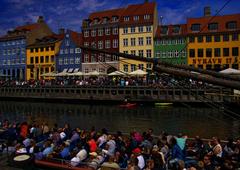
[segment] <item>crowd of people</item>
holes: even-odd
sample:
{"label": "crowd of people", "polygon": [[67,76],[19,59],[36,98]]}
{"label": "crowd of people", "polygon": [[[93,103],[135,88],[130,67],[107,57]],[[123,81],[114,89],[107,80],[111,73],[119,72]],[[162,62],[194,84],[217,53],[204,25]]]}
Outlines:
{"label": "crowd of people", "polygon": [[[95,169],[102,167],[103,170],[106,167],[116,169],[143,170],[165,170],[169,169],[186,170],[232,170],[240,168],[240,138],[234,140],[229,138],[227,143],[223,143],[216,136],[206,142],[198,136],[191,140],[184,134],[179,134],[175,136],[164,132],[156,136],[151,128],[141,133],[137,131],[133,131],[128,134],[123,134],[119,131],[115,133],[111,133],[105,128],[98,132],[93,126],[90,130],[85,129],[73,128],[67,123],[63,127],[59,127],[56,123],[52,128],[47,123],[39,124],[36,122],[29,123],[25,122],[19,123],[11,123],[6,119],[1,125],[4,130],[1,134],[0,139],[6,139],[6,147],[16,155],[25,153],[33,156],[37,160],[46,160],[59,159],[68,161],[69,166],[76,166],[87,165]],[[6,150],[3,146],[2,153]]]}
{"label": "crowd of people", "polygon": [[15,80],[0,80],[0,87],[34,87],[56,86],[74,86],[78,87],[83,86],[87,87],[92,86],[100,86],[104,87],[109,86],[118,86],[122,87],[135,86],[147,86],[151,87],[168,88],[176,87],[197,88],[204,88],[208,87],[208,84],[201,82],[195,81],[191,79],[184,79],[182,78],[180,79],[169,76],[160,76],[162,77],[154,78],[148,78],[148,79],[141,77],[99,77],[77,78],[61,78],[49,80],[45,79],[37,80],[19,81]]}

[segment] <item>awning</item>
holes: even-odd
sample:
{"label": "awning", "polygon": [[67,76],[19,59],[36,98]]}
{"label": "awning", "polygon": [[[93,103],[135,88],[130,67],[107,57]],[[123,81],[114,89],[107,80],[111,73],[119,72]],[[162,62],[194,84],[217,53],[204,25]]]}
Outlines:
{"label": "awning", "polygon": [[79,70],[79,68],[75,68],[73,72],[73,73],[77,73]]}
{"label": "awning", "polygon": [[68,73],[72,73],[74,69],[72,68],[71,67],[68,71]]}

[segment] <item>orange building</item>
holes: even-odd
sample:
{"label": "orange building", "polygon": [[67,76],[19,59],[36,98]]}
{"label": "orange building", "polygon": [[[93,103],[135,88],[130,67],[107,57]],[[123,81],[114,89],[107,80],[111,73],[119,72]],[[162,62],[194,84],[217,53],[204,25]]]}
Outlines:
{"label": "orange building", "polygon": [[240,69],[240,57],[239,53],[240,43],[240,14],[227,15],[221,16],[216,16],[212,18],[209,7],[206,7],[204,13],[204,17],[198,18],[188,18],[187,22],[188,40],[188,65],[200,68],[211,70],[219,71],[228,68]]}

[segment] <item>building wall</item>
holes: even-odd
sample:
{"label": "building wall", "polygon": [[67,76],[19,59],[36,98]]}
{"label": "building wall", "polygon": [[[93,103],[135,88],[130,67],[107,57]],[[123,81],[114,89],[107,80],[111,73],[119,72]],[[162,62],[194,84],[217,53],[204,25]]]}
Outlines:
{"label": "building wall", "polygon": [[70,31],[65,34],[65,36],[61,43],[59,53],[56,58],[56,70],[57,72],[61,72],[65,69],[74,69],[72,70],[79,69],[81,72],[82,68],[82,54],[81,50],[74,42],[71,37]]}
{"label": "building wall", "polygon": [[184,37],[166,37],[162,38],[156,38],[154,44],[155,44],[154,49],[154,57],[160,59],[160,61],[167,62],[174,64],[187,64],[187,56],[186,51],[187,53],[186,38]]}
{"label": "building wall", "polygon": [[[223,38],[223,34],[219,33],[220,34],[209,34],[203,35],[203,42],[198,42],[198,36],[201,36],[199,35],[193,35],[195,41],[193,42],[189,42],[188,47],[188,64],[191,65],[205,69],[213,69],[217,71],[231,67],[230,68],[240,69],[240,33],[234,32],[226,32],[228,33],[224,33],[224,35],[229,37],[229,41],[224,41]],[[206,49],[211,49],[212,51],[212,56],[207,58],[206,54]],[[220,55],[221,56],[217,57],[214,52],[216,48],[220,48]],[[220,42],[215,42],[213,37],[218,35],[220,35]],[[198,49],[203,49],[203,57],[199,57],[198,54]],[[230,49],[229,50],[229,54],[228,56],[224,56],[224,48]],[[207,35],[211,37],[212,38],[212,42],[206,42],[206,37]],[[194,50],[195,52],[195,57],[191,57],[190,50]],[[237,34],[237,39],[239,40],[232,40],[233,34]],[[236,48],[238,52],[237,53],[239,54],[235,55],[233,53],[233,48]],[[189,40],[191,38],[188,38],[188,42]]]}
{"label": "building wall", "polygon": [[26,40],[25,38],[22,38],[18,39],[12,39],[0,41],[0,73],[1,73],[8,76],[8,78],[16,80],[25,80],[26,60]]}
{"label": "building wall", "polygon": [[[146,31],[146,27],[147,25],[144,25],[143,28],[143,32],[139,32],[138,27],[139,29],[139,26],[135,26],[135,33],[131,33],[131,27],[121,27],[119,30],[119,51],[122,53],[134,54],[131,52],[135,51],[135,55],[138,56],[139,56],[139,50],[143,50],[143,57],[147,57],[147,50],[151,50],[150,56],[149,57],[153,58],[154,52],[154,43],[153,41],[154,29],[153,25],[148,25],[149,26],[151,27],[151,31],[149,32]],[[120,58],[119,67],[121,71],[130,72],[134,71],[132,68],[131,70],[131,65],[135,65],[136,69],[134,70],[138,69],[139,67],[139,65],[143,64],[143,68],[150,68],[152,67],[145,62],[141,62],[139,61],[126,59]],[[146,41],[147,37],[150,37],[151,41],[151,44],[147,45]],[[131,45],[131,38],[135,38],[135,45]],[[143,45],[139,45],[139,38],[143,38]],[[124,45],[124,40],[127,39],[128,41],[128,46]],[[128,33],[124,33],[124,28],[128,28]],[[124,65],[128,65],[128,70],[124,69]]]}
{"label": "building wall", "polygon": [[[59,49],[61,42],[62,41],[59,41],[53,44],[45,44],[40,46],[36,46],[27,48],[27,80],[34,79],[40,79],[45,77],[41,76],[41,75],[45,73],[54,72],[56,69],[55,65],[56,59],[56,54],[59,53]],[[49,49],[47,52],[47,48],[50,48]],[[53,49],[52,49],[49,47],[53,47]],[[40,49],[42,48],[43,50]],[[43,60],[40,59],[42,58]]]}

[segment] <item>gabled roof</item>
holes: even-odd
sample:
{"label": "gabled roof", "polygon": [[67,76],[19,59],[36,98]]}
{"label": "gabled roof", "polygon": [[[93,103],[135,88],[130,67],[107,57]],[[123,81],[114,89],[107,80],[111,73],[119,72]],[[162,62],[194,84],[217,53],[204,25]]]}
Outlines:
{"label": "gabled roof", "polygon": [[35,24],[30,24],[22,26],[16,27],[15,30],[17,31],[21,31],[26,30],[31,31],[38,28],[39,24],[40,23],[33,23]]}
{"label": "gabled roof", "polygon": [[[187,24],[178,24],[174,25],[166,25],[158,26],[157,29],[155,38],[158,38],[172,36],[172,37],[175,36],[183,36],[187,34]],[[178,33],[174,32],[174,27],[179,27],[180,29]],[[162,29],[166,29],[168,31],[164,32],[163,32],[164,30]]]}
{"label": "gabled roof", "polygon": [[91,13],[89,17],[90,20],[94,20],[94,19],[98,18],[100,23],[102,22],[105,17],[107,17],[111,20],[113,16],[120,16],[123,11],[123,8],[118,8],[120,9],[115,9],[103,11]]}
{"label": "gabled roof", "polygon": [[71,38],[73,41],[77,46],[81,46],[83,44],[82,35],[81,33],[78,33],[71,30],[69,30]]}
{"label": "gabled roof", "polygon": [[124,14],[122,15],[127,16],[143,15],[148,14],[152,15],[154,14],[155,6],[156,8],[156,3],[154,2],[150,2],[141,4],[129,5],[126,9],[125,7]]}

